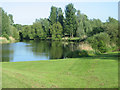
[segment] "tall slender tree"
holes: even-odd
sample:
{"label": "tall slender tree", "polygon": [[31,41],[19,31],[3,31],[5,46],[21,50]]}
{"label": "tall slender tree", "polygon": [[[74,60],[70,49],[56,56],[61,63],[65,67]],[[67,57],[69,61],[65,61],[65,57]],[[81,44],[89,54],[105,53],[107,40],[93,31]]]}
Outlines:
{"label": "tall slender tree", "polygon": [[52,37],[53,40],[58,39],[60,40],[62,37],[62,33],[63,29],[60,23],[58,22],[56,23],[54,23],[50,28],[50,30]]}
{"label": "tall slender tree", "polygon": [[[63,13],[61,8],[58,8],[57,13],[57,20],[61,25],[63,28],[64,29],[64,22],[65,22],[63,14],[65,13]],[[63,30],[62,34],[64,35],[64,30]]]}
{"label": "tall slender tree", "polygon": [[85,35],[83,23],[83,17],[81,13],[80,14],[80,10],[78,10],[77,13],[77,20],[76,18],[77,23],[77,27],[76,36],[82,38],[83,38],[84,34]]}
{"label": "tall slender tree", "polygon": [[67,34],[71,36],[69,37],[73,37],[74,33],[76,29],[76,17],[75,12],[76,14],[76,9],[74,7],[72,3],[70,4],[69,4],[66,6],[65,13],[66,18],[65,23],[65,29]]}
{"label": "tall slender tree", "polygon": [[10,20],[10,25],[13,25],[14,21],[13,20],[13,15],[11,14],[8,15]]}
{"label": "tall slender tree", "polygon": [[57,22],[57,8],[53,6],[52,5],[50,15],[49,19],[51,24],[52,25]]}
{"label": "tall slender tree", "polygon": [[2,10],[2,35],[6,35],[5,34],[9,36],[11,35],[10,30],[10,24],[9,17],[6,12],[4,12],[3,8]]}
{"label": "tall slender tree", "polygon": [[64,18],[63,13],[61,8],[58,8],[57,13],[57,21],[59,21],[63,27]]}

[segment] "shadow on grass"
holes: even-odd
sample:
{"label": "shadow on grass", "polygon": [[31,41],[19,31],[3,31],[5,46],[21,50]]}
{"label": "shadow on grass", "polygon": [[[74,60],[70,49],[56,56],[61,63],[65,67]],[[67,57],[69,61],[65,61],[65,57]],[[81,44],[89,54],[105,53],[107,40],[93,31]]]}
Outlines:
{"label": "shadow on grass", "polygon": [[97,59],[110,60],[118,60],[118,57],[120,57],[120,53],[106,53],[108,54],[103,54],[92,56],[87,57],[85,58]]}

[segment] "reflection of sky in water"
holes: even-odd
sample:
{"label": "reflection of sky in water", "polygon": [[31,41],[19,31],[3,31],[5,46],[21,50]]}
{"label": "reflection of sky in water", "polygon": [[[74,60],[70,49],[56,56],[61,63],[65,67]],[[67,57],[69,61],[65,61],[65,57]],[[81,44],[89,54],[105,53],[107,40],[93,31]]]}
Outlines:
{"label": "reflection of sky in water", "polygon": [[13,57],[13,58],[14,59],[10,60],[12,62],[23,61],[30,61],[43,60],[49,60],[49,57],[45,56],[45,53],[39,53],[39,55],[32,54],[34,53],[30,50],[34,47],[31,46],[31,44],[27,44],[23,42],[19,42],[17,43],[10,44],[12,45],[10,46],[12,50],[13,49],[14,50]]}

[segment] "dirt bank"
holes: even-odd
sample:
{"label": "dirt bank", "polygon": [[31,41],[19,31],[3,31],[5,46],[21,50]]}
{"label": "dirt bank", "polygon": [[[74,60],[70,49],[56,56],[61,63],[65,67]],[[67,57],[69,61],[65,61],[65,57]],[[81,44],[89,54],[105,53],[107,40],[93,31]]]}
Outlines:
{"label": "dirt bank", "polygon": [[10,36],[8,41],[5,37],[0,37],[0,44],[7,43],[11,43],[15,42],[15,39],[14,38]]}

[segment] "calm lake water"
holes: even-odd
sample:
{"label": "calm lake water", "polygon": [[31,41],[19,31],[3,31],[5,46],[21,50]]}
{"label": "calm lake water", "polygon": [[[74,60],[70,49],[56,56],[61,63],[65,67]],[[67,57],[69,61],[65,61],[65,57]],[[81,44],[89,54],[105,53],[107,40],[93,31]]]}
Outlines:
{"label": "calm lake water", "polygon": [[61,59],[66,58],[68,53],[75,50],[78,50],[79,43],[68,42],[52,41],[34,41],[30,40],[32,41],[16,42],[17,43],[3,44],[2,47],[2,61],[5,62],[12,62],[27,61],[31,61],[44,60],[57,59]]}

